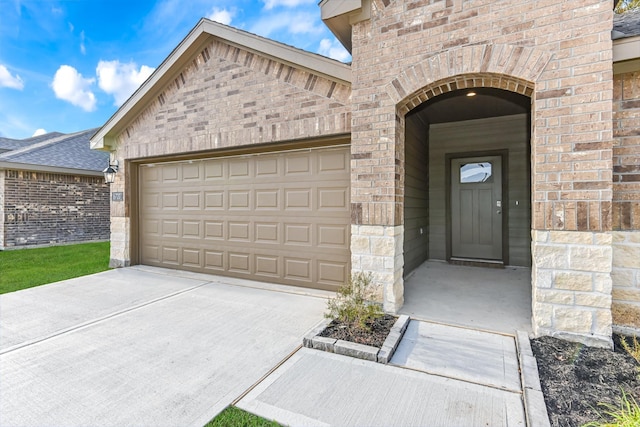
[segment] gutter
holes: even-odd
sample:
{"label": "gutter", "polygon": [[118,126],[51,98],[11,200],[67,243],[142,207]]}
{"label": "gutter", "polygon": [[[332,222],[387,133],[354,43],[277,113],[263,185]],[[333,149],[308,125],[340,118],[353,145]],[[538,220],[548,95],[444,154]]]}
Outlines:
{"label": "gutter", "polygon": [[51,173],[60,174],[102,177],[103,175],[101,171],[96,171],[83,169],[79,169],[60,167],[19,163],[0,161],[0,169],[6,170],[31,171]]}

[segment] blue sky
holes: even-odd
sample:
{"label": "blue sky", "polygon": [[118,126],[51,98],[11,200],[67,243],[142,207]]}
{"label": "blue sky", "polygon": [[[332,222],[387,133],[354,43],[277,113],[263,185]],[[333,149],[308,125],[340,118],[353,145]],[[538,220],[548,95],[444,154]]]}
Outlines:
{"label": "blue sky", "polygon": [[317,0],[167,0],[155,1],[131,0],[0,0],[0,137],[21,139],[45,132],[57,131],[67,133],[101,126],[168,55],[196,24],[202,16],[306,50],[347,62],[351,58],[321,21]]}

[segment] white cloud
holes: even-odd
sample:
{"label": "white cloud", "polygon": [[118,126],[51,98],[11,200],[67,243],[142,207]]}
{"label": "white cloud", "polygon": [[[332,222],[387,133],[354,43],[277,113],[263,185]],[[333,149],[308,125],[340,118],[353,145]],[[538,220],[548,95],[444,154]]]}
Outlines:
{"label": "white cloud", "polygon": [[318,51],[319,54],[344,62],[348,61],[350,59],[350,55],[348,51],[336,40],[331,40],[326,38],[321,40]]}
{"label": "white cloud", "polygon": [[207,17],[211,20],[227,25],[230,25],[233,17],[234,17],[235,13],[234,11],[225,9],[221,9],[216,7],[215,6]]}
{"label": "white cloud", "polygon": [[302,12],[294,13],[286,12],[263,16],[251,27],[250,32],[266,37],[280,30],[285,30],[292,34],[321,34],[323,30],[318,19],[314,14]]}
{"label": "white cloud", "polygon": [[4,65],[0,65],[0,87],[6,87],[14,89],[21,90],[24,88],[24,84],[22,80],[19,75],[12,76],[8,69]]}
{"label": "white cloud", "polygon": [[46,134],[48,132],[44,129],[40,128],[33,133],[32,137],[34,137]]}
{"label": "white cloud", "polygon": [[316,0],[262,0],[265,5],[264,8],[268,10],[277,7],[281,6],[288,7],[297,7],[304,4],[313,4]]}
{"label": "white cloud", "polygon": [[116,106],[119,106],[126,101],[131,94],[153,73],[154,68],[142,65],[139,70],[134,62],[126,63],[121,63],[117,60],[112,61],[100,61],[97,66],[96,71],[98,78],[98,83],[100,88],[107,93],[114,96]]}
{"label": "white cloud", "polygon": [[95,83],[95,79],[91,78],[85,78],[74,68],[68,65],[62,65],[56,72],[53,80],[52,87],[57,98],[70,102],[72,104],[80,107],[86,111],[93,111],[96,107],[96,99],[94,94],[91,90],[91,86]]}

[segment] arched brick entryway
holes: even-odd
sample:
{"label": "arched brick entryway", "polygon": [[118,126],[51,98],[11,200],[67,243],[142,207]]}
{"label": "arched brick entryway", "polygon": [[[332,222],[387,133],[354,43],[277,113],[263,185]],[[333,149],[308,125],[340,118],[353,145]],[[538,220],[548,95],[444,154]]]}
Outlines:
{"label": "arched brick entryway", "polygon": [[[559,82],[552,53],[532,47],[498,44],[488,44],[453,48],[427,58],[403,69],[384,84],[384,93],[374,102],[354,105],[352,152],[352,210],[352,270],[373,271],[377,280],[384,285],[382,298],[388,311],[396,310],[403,305],[403,224],[405,148],[405,120],[408,112],[425,102],[444,93],[466,88],[497,88],[531,97],[532,273],[533,329],[537,335],[558,335],[598,344],[609,342],[611,331],[611,250],[609,189],[610,143],[604,140],[608,135],[602,113],[591,113],[599,124],[590,124],[586,110],[603,108],[607,105],[585,106],[579,86],[563,87]],[[562,172],[573,162],[585,160],[585,156],[596,156],[602,163],[601,172]],[[374,155],[390,160],[375,174],[358,174]],[[564,124],[562,115],[583,114],[574,120],[577,124]],[[595,138],[590,129],[600,133],[601,142],[589,142]],[[385,183],[374,191],[360,191],[364,187],[375,187]],[[575,167],[601,167],[581,163]],[[586,182],[595,173],[594,182]],[[388,186],[389,179],[393,179],[393,186]]]}

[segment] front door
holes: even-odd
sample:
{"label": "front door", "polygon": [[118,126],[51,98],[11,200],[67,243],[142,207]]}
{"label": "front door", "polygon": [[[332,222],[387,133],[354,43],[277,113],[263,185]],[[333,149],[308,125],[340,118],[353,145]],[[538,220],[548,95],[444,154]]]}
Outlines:
{"label": "front door", "polygon": [[503,261],[503,245],[502,160],[500,156],[483,156],[479,157],[455,158],[451,160],[451,258],[460,260]]}

